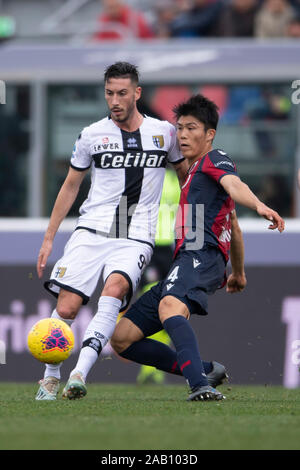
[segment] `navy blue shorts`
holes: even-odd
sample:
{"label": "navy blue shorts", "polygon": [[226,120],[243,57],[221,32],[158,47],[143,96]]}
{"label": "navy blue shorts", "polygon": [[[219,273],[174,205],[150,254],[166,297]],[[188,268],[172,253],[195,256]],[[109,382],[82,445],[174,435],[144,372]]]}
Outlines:
{"label": "navy blue shorts", "polygon": [[223,285],[225,276],[226,263],[222,254],[219,249],[211,246],[205,246],[202,250],[194,251],[184,251],[179,253],[173,262],[166,278],[140,297],[131,307],[124,316],[129,319],[137,326],[141,329],[145,336],[149,336],[163,329],[158,314],[158,307],[161,299],[168,295],[174,296],[184,303],[188,307],[190,314],[207,315],[208,300],[207,297],[212,294]]}

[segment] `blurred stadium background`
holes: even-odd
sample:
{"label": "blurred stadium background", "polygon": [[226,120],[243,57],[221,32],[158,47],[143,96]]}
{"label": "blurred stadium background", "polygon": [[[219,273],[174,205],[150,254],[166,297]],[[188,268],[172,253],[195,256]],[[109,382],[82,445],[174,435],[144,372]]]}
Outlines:
{"label": "blurred stadium background", "polygon": [[[296,177],[300,166],[300,95],[292,85],[300,76],[300,2],[284,0],[126,0],[0,0],[0,78],[6,85],[6,104],[0,104],[0,279],[1,283],[0,316],[0,339],[6,347],[6,364],[0,365],[0,380],[28,381],[40,379],[42,367],[29,356],[26,346],[26,334],[33,322],[50,314],[55,305],[35,275],[35,262],[57,192],[65,177],[75,139],[84,126],[105,116],[107,112],[103,90],[103,71],[106,66],[118,60],[126,60],[139,66],[143,87],[142,110],[148,114],[173,121],[172,106],[192,93],[201,92],[217,102],[221,117],[216,145],[226,150],[236,162],[239,173],[260,198],[287,219],[286,233],[268,233],[267,224],[241,208],[237,208],[245,240],[248,286],[243,294],[231,297],[220,291],[210,300],[210,316],[192,319],[205,358],[217,360],[227,365],[234,384],[282,384],[291,388],[299,387],[300,339],[300,289],[299,278],[300,194]],[[115,357],[98,363],[89,377],[91,381],[116,382],[134,382],[138,369],[136,365],[120,363]],[[86,180],[82,192],[57,236],[47,272],[61,254],[88,186]],[[98,301],[95,295],[89,305],[83,308],[74,326],[78,344]],[[66,377],[74,362],[71,358],[64,368]],[[171,384],[180,379],[167,377]]]}

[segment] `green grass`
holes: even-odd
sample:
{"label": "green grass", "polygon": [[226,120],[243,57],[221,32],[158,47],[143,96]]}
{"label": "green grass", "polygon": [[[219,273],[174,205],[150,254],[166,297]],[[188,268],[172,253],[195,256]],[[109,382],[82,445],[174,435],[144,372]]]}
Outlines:
{"label": "green grass", "polygon": [[187,390],[185,386],[165,385],[161,386],[111,385],[89,385],[86,399],[75,401],[65,401],[60,398],[54,402],[35,402],[34,397],[36,384],[13,384],[1,383],[0,388],[0,449],[44,449],[157,450],[246,449],[300,449],[299,429],[300,425],[300,390],[287,390],[280,387],[221,387],[228,399],[223,402],[186,402]]}

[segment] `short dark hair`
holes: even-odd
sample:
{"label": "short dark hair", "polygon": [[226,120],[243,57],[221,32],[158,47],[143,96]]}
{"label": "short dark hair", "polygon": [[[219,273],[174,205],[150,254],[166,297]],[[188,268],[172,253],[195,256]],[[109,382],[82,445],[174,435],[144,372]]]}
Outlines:
{"label": "short dark hair", "polygon": [[178,121],[181,116],[186,116],[191,115],[204,124],[204,127],[206,131],[209,129],[217,129],[218,122],[219,118],[218,108],[216,104],[208,99],[204,96],[200,94],[191,96],[188,100],[177,105],[173,110],[177,121]]}
{"label": "short dark hair", "polygon": [[110,78],[130,78],[132,82],[136,83],[137,85],[139,82],[139,73],[137,67],[127,62],[116,62],[116,63],[106,68],[104,75],[104,80],[105,84]]}

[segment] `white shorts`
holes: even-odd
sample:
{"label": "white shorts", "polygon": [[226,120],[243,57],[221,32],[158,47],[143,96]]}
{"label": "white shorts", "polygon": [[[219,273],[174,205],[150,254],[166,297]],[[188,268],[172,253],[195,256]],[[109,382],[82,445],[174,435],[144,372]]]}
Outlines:
{"label": "white shorts", "polygon": [[151,258],[153,251],[152,247],[147,244],[127,239],[123,239],[107,238],[99,234],[93,233],[84,229],[75,230],[66,245],[63,256],[55,265],[52,271],[50,279],[44,283],[45,288],[57,297],[61,288],[77,294],[83,298],[83,304],[86,304],[95,290],[101,276],[103,284],[111,273],[117,273],[121,274],[128,280],[130,288],[128,293],[123,300],[121,311],[125,310],[128,306],[133,295],[140,281],[142,273],[149,262]]}

